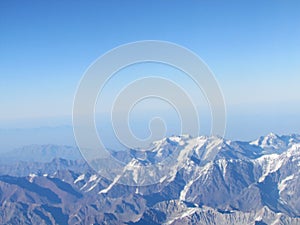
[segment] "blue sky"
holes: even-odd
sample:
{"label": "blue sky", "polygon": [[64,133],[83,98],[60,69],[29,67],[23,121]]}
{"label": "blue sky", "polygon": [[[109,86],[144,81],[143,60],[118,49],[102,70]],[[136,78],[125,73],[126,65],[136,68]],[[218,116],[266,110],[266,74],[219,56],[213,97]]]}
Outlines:
{"label": "blue sky", "polygon": [[0,1],[0,8],[0,128],[7,128],[54,126],[69,125],[71,120],[73,97],[80,79],[87,67],[98,57],[116,46],[130,42],[142,40],[165,40],[187,47],[196,53],[207,63],[214,73],[223,91],[227,106],[228,115],[227,136],[231,138],[252,138],[272,131],[280,133],[300,132],[300,75],[300,1],[155,1],[123,1]]}

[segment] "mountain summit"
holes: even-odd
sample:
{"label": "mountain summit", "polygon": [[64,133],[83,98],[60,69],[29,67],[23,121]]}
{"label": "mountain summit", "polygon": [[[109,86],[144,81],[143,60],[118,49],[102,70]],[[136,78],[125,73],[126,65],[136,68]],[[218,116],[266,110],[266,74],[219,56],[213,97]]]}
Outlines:
{"label": "mountain summit", "polygon": [[125,185],[119,182],[120,176],[110,181],[93,170],[82,160],[68,158],[70,154],[60,154],[49,162],[26,161],[0,165],[0,197],[1,205],[0,224],[138,224],[300,224],[300,138],[297,134],[280,136],[272,133],[254,141],[248,142],[234,141],[212,136],[191,137],[187,135],[169,137],[155,142],[146,149],[134,149],[124,152],[112,152],[114,157],[123,161],[125,165],[133,173],[125,178],[146,182],[154,178],[155,174],[146,174],[134,173],[134,165],[143,166],[158,164],[172,157],[166,175],[161,177],[155,184],[143,186]]}

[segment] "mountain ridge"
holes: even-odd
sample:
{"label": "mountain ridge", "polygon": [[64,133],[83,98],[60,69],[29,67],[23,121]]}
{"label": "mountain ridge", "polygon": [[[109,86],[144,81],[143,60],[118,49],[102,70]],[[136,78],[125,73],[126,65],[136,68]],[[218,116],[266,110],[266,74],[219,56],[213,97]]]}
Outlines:
{"label": "mountain ridge", "polygon": [[[249,142],[231,141],[220,137],[202,136],[198,137],[182,136],[172,136],[153,143],[148,149],[131,149],[126,153],[127,163],[157,163],[175,152],[176,160],[170,166],[171,174],[160,179],[157,183],[144,186],[124,185],[118,179],[110,180],[102,176],[95,171],[82,159],[63,159],[55,158],[48,162],[22,162],[16,167],[16,162],[5,166],[0,164],[0,200],[1,204],[0,223],[11,224],[66,224],[190,224],[300,224],[300,172],[300,140],[299,135],[280,135],[271,134]],[[124,157],[124,152],[117,152],[114,157]],[[151,175],[139,174],[144,179],[151,179]],[[42,193],[48,190],[50,200]],[[12,215],[8,210],[14,211]]]}

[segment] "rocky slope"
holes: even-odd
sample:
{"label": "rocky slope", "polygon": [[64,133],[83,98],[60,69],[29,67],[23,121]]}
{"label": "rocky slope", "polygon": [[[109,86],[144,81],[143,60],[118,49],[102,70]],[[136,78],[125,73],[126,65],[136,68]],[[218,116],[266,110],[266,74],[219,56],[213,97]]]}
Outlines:
{"label": "rocky slope", "polygon": [[[275,224],[300,224],[300,135],[279,136],[275,134],[270,134],[251,142],[232,141],[217,137],[206,137],[174,136],[156,142],[145,151],[139,149],[126,152],[114,152],[114,156],[129,165],[158,163],[171,156],[176,158],[169,164],[168,173],[160,178],[158,183],[145,186],[131,186],[120,183],[120,176],[111,182],[94,171],[80,158],[71,158],[69,153],[59,155],[60,159],[56,158],[51,161],[25,160],[21,162],[12,161],[2,162],[0,166],[0,224]],[[135,174],[131,171],[123,178],[139,180],[146,182],[155,178],[155,174]]]}

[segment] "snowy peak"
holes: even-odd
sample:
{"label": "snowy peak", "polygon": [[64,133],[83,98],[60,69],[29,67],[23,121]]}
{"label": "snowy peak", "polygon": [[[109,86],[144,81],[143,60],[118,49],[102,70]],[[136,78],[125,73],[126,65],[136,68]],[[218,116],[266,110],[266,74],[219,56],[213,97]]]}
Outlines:
{"label": "snowy peak", "polygon": [[280,136],[274,133],[271,133],[265,136],[262,136],[258,139],[252,142],[249,143],[252,145],[257,146],[263,149],[263,152],[264,154],[281,153],[294,144],[299,143],[300,143],[300,136],[295,134],[289,135],[284,135]]}
{"label": "snowy peak", "polygon": [[[209,137],[208,136],[192,137],[188,135],[182,135],[178,136],[172,136],[155,142],[147,149],[131,150],[136,152],[140,151],[145,152],[146,156],[145,158],[147,161],[152,163],[159,162],[172,155],[172,157],[176,156],[179,161],[184,159],[181,157],[190,157],[195,154],[199,160],[213,160],[216,155],[227,145],[227,141],[222,138],[213,136]],[[135,154],[132,156],[136,156],[139,154]],[[136,159],[140,159],[139,157],[135,157]]]}
{"label": "snowy peak", "polygon": [[[282,135],[270,134],[252,142],[231,141],[218,137],[199,136],[201,137],[181,136],[172,136],[155,142],[147,149],[132,149],[126,152],[119,152],[119,157],[128,157],[123,173],[119,174],[110,179],[98,173],[80,161],[54,160],[48,163],[27,162],[9,166],[0,165],[1,172],[0,181],[1,205],[10,207],[2,207],[3,212],[0,216],[1,223],[10,224],[16,218],[23,224],[30,224],[31,218],[39,218],[39,224],[59,224],[60,218],[66,218],[61,224],[97,224],[101,221],[106,221],[110,224],[262,224],[300,224],[300,169],[300,139],[298,135]],[[154,164],[170,155],[174,156],[174,161],[165,167],[154,170],[142,170],[148,162]],[[45,148],[32,151],[42,152],[47,149],[53,153],[55,148]],[[135,180],[131,183],[121,183],[121,179]],[[144,184],[150,185],[130,185],[135,183]],[[19,178],[19,171],[24,175]]]}

